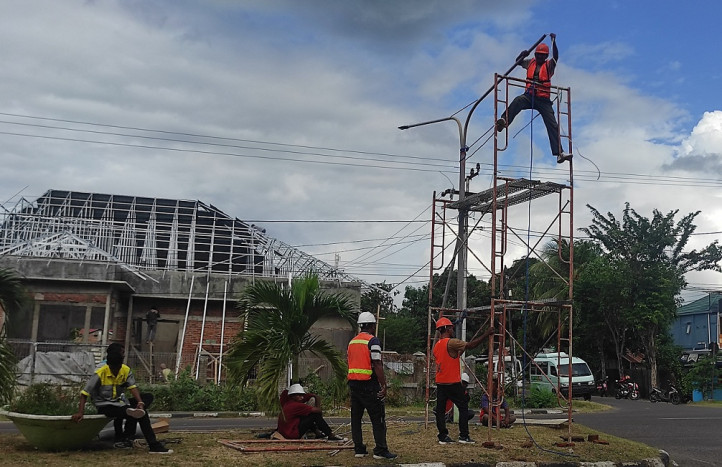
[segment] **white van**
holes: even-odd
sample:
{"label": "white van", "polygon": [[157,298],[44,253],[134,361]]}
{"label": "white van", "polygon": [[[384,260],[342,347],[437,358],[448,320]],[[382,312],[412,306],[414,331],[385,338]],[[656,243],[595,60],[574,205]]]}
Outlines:
{"label": "white van", "polygon": [[[555,394],[558,390],[563,396],[568,394],[570,358],[565,352],[557,353],[539,353],[534,359],[534,363],[530,367],[530,380],[532,387],[536,387],[549,390]],[[593,375],[587,363],[580,358],[571,357],[572,385],[572,397],[582,397],[586,400],[590,400],[592,391],[596,388]]]}
{"label": "white van", "polygon": [[[505,355],[504,358],[505,379],[506,383],[514,382],[514,384],[517,388],[521,388],[523,384],[523,377],[522,379],[523,371],[521,362],[517,359],[510,355]],[[488,363],[488,356],[484,355],[475,358],[475,362],[487,365]],[[496,353],[493,357],[493,362],[496,372],[501,371],[498,367],[499,363],[499,357]]]}

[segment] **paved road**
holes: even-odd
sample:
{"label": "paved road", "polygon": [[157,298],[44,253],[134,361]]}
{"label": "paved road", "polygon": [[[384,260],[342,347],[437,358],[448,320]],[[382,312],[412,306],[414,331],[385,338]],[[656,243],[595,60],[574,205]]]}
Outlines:
{"label": "paved road", "polygon": [[626,399],[602,398],[593,397],[593,401],[612,405],[614,409],[603,413],[587,414],[574,414],[574,421],[592,428],[623,438],[641,442],[668,452],[672,460],[685,467],[706,467],[722,465],[722,407],[702,407],[689,404],[676,406],[666,403],[653,404],[646,400],[631,401]]}

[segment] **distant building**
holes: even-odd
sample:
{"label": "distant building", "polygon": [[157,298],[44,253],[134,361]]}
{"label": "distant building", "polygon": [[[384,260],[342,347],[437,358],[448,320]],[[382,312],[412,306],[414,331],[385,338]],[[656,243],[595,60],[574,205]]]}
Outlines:
{"label": "distant building", "polygon": [[711,292],[707,296],[680,307],[677,311],[677,317],[672,327],[672,334],[675,344],[679,345],[686,350],[702,350],[710,348],[709,344],[714,343],[718,345],[722,342],[722,337],[720,323],[720,301],[722,297],[722,292]]}
{"label": "distant building", "polygon": [[[34,201],[22,200],[0,214],[0,266],[15,269],[32,295],[32,304],[9,321],[9,335],[20,358],[39,352],[85,346],[100,356],[103,347],[112,342],[122,342],[136,371],[152,377],[162,362],[174,370],[190,367],[203,379],[221,380],[222,355],[244,323],[236,308],[239,293],[247,284],[260,280],[283,282],[308,272],[318,273],[325,289],[348,292],[358,307],[363,282],[310,255],[266,235],[265,229],[244,222],[200,201],[167,199],[56,190],[50,190]],[[353,331],[347,321],[325,320],[314,329],[318,334],[344,351]],[[146,340],[146,312],[155,305],[161,314],[152,351]]]}

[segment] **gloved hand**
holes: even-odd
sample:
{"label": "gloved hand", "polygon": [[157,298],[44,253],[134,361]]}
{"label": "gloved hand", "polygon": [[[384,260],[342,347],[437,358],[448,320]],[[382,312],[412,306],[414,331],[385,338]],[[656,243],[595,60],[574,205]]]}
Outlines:
{"label": "gloved hand", "polygon": [[515,61],[518,62],[524,59],[525,57],[529,55],[529,51],[527,50],[522,50],[517,57]]}

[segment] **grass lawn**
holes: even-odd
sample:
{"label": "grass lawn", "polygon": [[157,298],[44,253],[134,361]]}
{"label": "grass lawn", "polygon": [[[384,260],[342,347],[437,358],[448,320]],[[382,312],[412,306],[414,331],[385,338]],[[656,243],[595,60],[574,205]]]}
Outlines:
{"label": "grass lawn", "polygon": [[[449,463],[512,461],[611,461],[616,462],[637,460],[658,456],[657,450],[642,444],[606,435],[577,424],[573,424],[572,435],[586,438],[591,434],[598,434],[600,438],[610,443],[606,445],[577,441],[573,447],[556,447],[555,443],[563,441],[560,437],[568,434],[568,428],[559,429],[535,426],[525,427],[518,423],[510,429],[496,430],[474,424],[470,425],[471,437],[478,442],[473,445],[450,444],[442,446],[437,443],[436,429],[432,420],[426,429],[423,422],[404,422],[394,415],[389,415],[387,436],[390,449],[400,455],[396,462],[407,463],[441,461]],[[255,439],[252,430],[206,433],[202,434],[175,432],[171,421],[171,432],[159,435],[159,439],[169,441],[167,446],[175,451],[172,455],[149,455],[146,449],[113,449],[111,443],[97,441],[84,451],[49,453],[36,451],[19,435],[0,435],[0,449],[3,453],[2,464],[17,466],[34,465],[75,466],[83,467],[143,465],[182,466],[230,465],[247,466],[362,465],[391,463],[369,458],[354,459],[353,450],[342,450],[332,457],[328,451],[244,453],[218,443],[218,439],[241,440]],[[371,452],[373,441],[370,424],[364,424],[364,439]],[[458,437],[458,426],[449,424],[450,436]],[[349,425],[333,428],[348,437]],[[494,448],[483,447],[482,442],[491,440],[496,444]]]}

